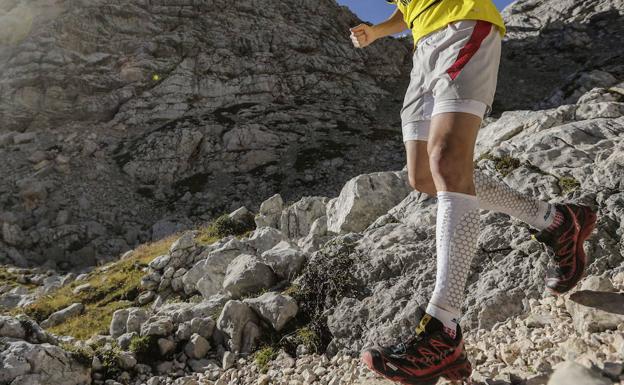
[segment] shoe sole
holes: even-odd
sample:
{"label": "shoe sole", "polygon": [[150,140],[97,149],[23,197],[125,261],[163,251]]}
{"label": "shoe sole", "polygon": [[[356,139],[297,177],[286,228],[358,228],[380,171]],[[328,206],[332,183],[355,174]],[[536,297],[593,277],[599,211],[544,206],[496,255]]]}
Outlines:
{"label": "shoe sole", "polygon": [[372,356],[369,352],[364,352],[361,358],[368,368],[378,374],[393,381],[399,382],[405,385],[436,385],[439,379],[442,377],[450,381],[461,381],[467,379],[471,376],[473,370],[470,362],[464,352],[456,361],[437,372],[426,377],[414,377],[414,379],[404,379],[398,380],[389,377],[374,368]]}
{"label": "shoe sole", "polygon": [[[582,210],[585,210],[585,218],[584,222],[579,230],[579,233],[577,241],[577,254],[582,262],[581,268],[582,272],[572,281],[571,281],[568,289],[559,291],[553,288],[547,287],[550,292],[555,295],[560,295],[564,294],[570,290],[583,278],[587,263],[587,257],[584,248],[584,242],[591,234],[595,227],[597,219],[597,214],[586,207],[583,207]],[[574,213],[574,214],[576,218],[576,213]],[[579,267],[577,263],[577,268]]]}

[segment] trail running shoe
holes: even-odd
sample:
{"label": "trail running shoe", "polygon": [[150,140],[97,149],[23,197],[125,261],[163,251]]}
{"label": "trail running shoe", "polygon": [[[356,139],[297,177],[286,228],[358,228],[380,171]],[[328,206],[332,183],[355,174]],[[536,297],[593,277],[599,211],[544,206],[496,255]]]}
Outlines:
{"label": "trail running shoe", "polygon": [[561,224],[552,230],[542,230],[533,237],[552,249],[556,266],[548,271],[546,279],[546,287],[555,294],[562,294],[573,288],[583,276],[587,263],[587,258],[583,246],[584,241],[589,237],[595,226],[597,217],[595,212],[588,207],[570,204],[554,205],[563,216]]}
{"label": "trail running shoe", "polygon": [[470,376],[472,372],[472,367],[466,356],[461,330],[458,325],[455,339],[446,333],[442,323],[438,320],[419,308],[418,315],[420,322],[416,330],[416,335],[404,342],[396,345],[382,347],[378,346],[364,350],[362,354],[362,360],[370,369],[393,381],[409,385],[435,385],[441,376],[453,381],[460,381]]}

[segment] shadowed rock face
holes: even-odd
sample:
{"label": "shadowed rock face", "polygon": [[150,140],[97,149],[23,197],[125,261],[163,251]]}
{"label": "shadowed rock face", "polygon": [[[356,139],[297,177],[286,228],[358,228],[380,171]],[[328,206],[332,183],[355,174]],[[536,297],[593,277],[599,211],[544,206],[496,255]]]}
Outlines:
{"label": "shadowed rock face", "polygon": [[348,37],[348,28],[360,22],[348,10],[329,0],[311,2],[151,1],[112,2],[108,1],[0,1],[0,121],[0,173],[11,176],[0,181],[0,224],[6,224],[0,244],[0,259],[16,263],[53,261],[62,267],[93,264],[96,256],[113,256],[133,245],[209,219],[217,213],[245,205],[251,208],[278,191],[288,200],[305,194],[335,194],[345,180],[361,172],[400,167],[402,160],[398,110],[410,63],[410,43],[387,39],[366,50],[355,50]]}
{"label": "shadowed rock face", "polygon": [[624,64],[621,59],[624,54],[624,47],[621,43],[624,38],[624,0],[577,1],[573,0],[517,0],[502,12],[509,32],[503,45],[499,85],[494,107],[495,112],[522,109],[547,108],[569,103],[575,103],[581,95],[595,87],[609,87],[624,75]]}

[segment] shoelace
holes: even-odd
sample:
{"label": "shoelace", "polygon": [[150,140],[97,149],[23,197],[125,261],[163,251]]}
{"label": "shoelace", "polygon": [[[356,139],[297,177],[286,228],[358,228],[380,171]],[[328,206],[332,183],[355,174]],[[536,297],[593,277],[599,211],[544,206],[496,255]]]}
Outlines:
{"label": "shoelace", "polygon": [[424,334],[426,333],[422,332],[424,333],[419,333],[411,336],[404,341],[401,342],[394,346],[393,352],[397,354],[403,354],[407,352],[409,346],[415,345],[418,342],[423,340],[424,338]]}

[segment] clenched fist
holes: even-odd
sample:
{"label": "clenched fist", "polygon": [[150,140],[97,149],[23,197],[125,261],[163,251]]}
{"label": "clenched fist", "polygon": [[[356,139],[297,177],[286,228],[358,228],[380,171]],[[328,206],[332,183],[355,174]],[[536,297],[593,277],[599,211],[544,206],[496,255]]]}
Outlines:
{"label": "clenched fist", "polygon": [[374,42],[377,38],[374,33],[373,27],[365,24],[361,24],[357,26],[350,29],[351,33],[351,38],[353,45],[357,48],[364,48]]}

